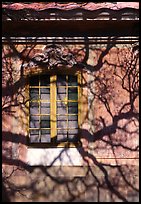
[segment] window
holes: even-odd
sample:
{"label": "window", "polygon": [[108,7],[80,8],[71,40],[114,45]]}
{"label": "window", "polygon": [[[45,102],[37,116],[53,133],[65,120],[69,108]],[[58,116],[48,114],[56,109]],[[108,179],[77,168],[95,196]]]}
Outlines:
{"label": "window", "polygon": [[80,114],[80,107],[79,103],[80,97],[80,87],[81,77],[80,73],[78,74],[70,75],[66,74],[50,75],[41,75],[31,76],[29,79],[29,136],[29,140],[30,144],[35,144],[40,146],[42,145],[51,147],[52,146],[57,146],[79,144],[79,136]]}

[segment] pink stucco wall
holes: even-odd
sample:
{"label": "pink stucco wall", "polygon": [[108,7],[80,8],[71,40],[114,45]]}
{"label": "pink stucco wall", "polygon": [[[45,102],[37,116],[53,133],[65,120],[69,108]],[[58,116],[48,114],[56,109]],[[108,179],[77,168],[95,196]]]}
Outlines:
{"label": "pink stucco wall", "polygon": [[[138,76],[139,62],[137,57],[133,53],[130,45],[126,45],[118,44],[107,50],[107,45],[89,45],[89,51],[86,52],[85,45],[72,45],[66,46],[65,50],[71,50],[78,62],[82,62],[85,58],[84,66],[83,83],[83,94],[82,107],[83,119],[81,127],[82,136],[81,134],[82,147],[79,151],[79,155],[73,160],[79,161],[76,158],[80,156],[83,161],[77,165],[82,167],[90,166],[98,166],[102,171],[101,165],[102,163],[112,165],[129,165],[138,166],[139,125],[138,116],[139,109],[138,86]],[[28,56],[31,57],[38,52],[42,53],[44,45],[37,45],[31,49],[32,46],[26,47],[27,45],[15,44],[14,47],[7,45],[3,46],[2,94],[2,111],[3,151],[3,169],[10,171],[14,167],[19,167],[17,173],[15,172],[14,176],[18,175],[22,176],[26,174],[22,182],[30,183],[29,178],[30,173],[28,171],[31,167],[27,165],[28,156],[27,133],[28,125],[27,121],[28,111],[26,90],[27,86],[26,74],[28,73],[28,68],[23,70],[21,65],[23,61],[18,55],[22,57]],[[25,168],[24,171],[20,171],[19,168]],[[77,175],[79,175],[80,170],[78,170]],[[76,162],[73,167],[77,166]],[[67,162],[64,167],[66,169]],[[68,160],[68,167],[70,164]]]}

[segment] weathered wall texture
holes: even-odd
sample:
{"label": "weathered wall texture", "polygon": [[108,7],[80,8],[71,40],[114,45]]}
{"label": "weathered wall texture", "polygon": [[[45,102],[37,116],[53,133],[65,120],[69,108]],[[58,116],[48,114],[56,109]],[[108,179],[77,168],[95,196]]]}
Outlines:
{"label": "weathered wall texture", "polygon": [[[82,148],[74,150],[80,155],[73,158],[75,166],[66,163],[58,166],[37,166],[31,167],[27,162],[29,158],[36,161],[35,149],[33,158],[27,146],[28,123],[27,119],[28,113],[27,83],[26,76],[29,71],[24,65],[27,58],[31,58],[35,53],[43,51],[44,45],[29,44],[25,45],[11,43],[10,45],[3,45],[3,52],[2,91],[2,103],[3,159],[3,180],[5,185],[5,189],[12,201],[88,201],[100,202],[105,201],[138,201],[138,159],[139,127],[138,114],[139,110],[138,93],[139,62],[137,54],[133,52],[130,45],[115,44],[73,45],[65,45],[65,52],[71,51],[79,65],[79,69],[83,69],[83,99],[81,105],[83,114],[82,117],[81,134]],[[44,160],[48,159],[45,156]]]}

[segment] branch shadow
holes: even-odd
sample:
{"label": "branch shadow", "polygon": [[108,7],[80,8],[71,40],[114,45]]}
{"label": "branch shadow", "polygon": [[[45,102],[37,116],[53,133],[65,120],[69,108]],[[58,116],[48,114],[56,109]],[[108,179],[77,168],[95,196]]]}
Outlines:
{"label": "branch shadow", "polygon": [[[31,190],[33,195],[30,195],[27,199],[32,200],[37,193],[45,197],[46,197],[55,192],[57,188],[63,185],[69,195],[67,201],[73,202],[80,199],[82,202],[86,199],[82,196],[91,189],[96,188],[94,195],[96,196],[96,201],[101,202],[101,191],[106,189],[110,193],[111,199],[116,200],[117,198],[121,201],[128,202],[128,196],[126,192],[122,192],[123,187],[129,187],[132,192],[138,193],[138,189],[134,183],[134,178],[132,182],[128,180],[129,173],[128,171],[129,166],[128,165],[124,167],[119,162],[115,150],[118,147],[131,152],[138,152],[138,146],[132,147],[125,144],[120,137],[118,141],[113,137],[118,131],[122,131],[125,140],[128,133],[129,137],[133,134],[139,134],[136,130],[132,132],[128,130],[128,122],[125,122],[124,125],[120,126],[121,120],[129,121],[133,119],[138,122],[139,120],[139,114],[136,108],[135,102],[138,97],[138,79],[137,60],[136,56],[132,55],[130,63],[124,62],[123,70],[123,75],[121,76],[116,73],[115,69],[117,66],[109,63],[108,61],[103,58],[106,56],[115,45],[117,37],[113,38],[109,37],[105,50],[101,52],[97,61],[96,65],[92,65],[88,64],[90,46],[89,48],[89,44],[87,36],[85,39],[86,42],[83,48],[85,55],[81,62],[77,62],[75,56],[74,57],[75,62],[73,68],[78,67],[79,70],[84,69],[90,72],[91,77],[94,73],[94,78],[97,83],[97,87],[104,86],[109,93],[108,86],[102,77],[102,79],[96,74],[102,71],[105,64],[111,66],[119,80],[122,88],[127,93],[129,98],[128,102],[121,105],[116,114],[112,109],[111,111],[110,102],[107,92],[100,89],[99,93],[95,92],[91,86],[93,81],[88,82],[84,80],[82,87],[90,87],[90,93],[95,97],[92,100],[90,106],[97,99],[104,107],[111,120],[111,124],[108,124],[105,117],[100,114],[98,122],[98,129],[93,132],[84,128],[80,128],[80,141],[82,144],[82,148],[76,148],[86,164],[87,170],[83,177],[67,177],[63,171],[63,167],[59,166],[59,170],[63,175],[64,177],[53,175],[51,169],[56,161],[61,160],[61,156],[65,151],[66,155],[68,146],[63,149],[48,167],[40,166],[36,166],[32,167],[20,159],[19,155],[13,159],[11,152],[7,152],[9,146],[5,149],[3,157],[3,164],[12,167],[13,169],[8,177],[4,172],[3,190],[8,200],[18,192],[24,193],[26,196],[26,190]],[[16,107],[20,107],[24,113],[24,107],[28,102],[22,94],[21,90],[26,85],[24,75],[24,61],[28,62],[32,61],[44,68],[46,64],[39,63],[37,59],[29,56],[36,45],[36,40],[34,45],[30,48],[24,57],[27,46],[21,53],[17,50],[14,44],[13,45],[8,38],[10,47],[22,62],[20,73],[20,77],[16,82],[11,78],[3,89],[2,91],[4,99],[3,110],[4,116],[17,119],[19,117],[15,115]],[[36,172],[38,176],[42,173],[44,176],[43,182],[48,188],[47,193],[35,188],[38,183],[38,177],[31,179],[30,177],[30,183],[19,186],[16,183],[14,187],[14,183],[9,179],[16,175],[18,171],[27,172],[31,174]],[[90,152],[89,142],[94,144],[93,150],[100,149],[98,143],[99,141],[104,143],[106,146],[110,146],[115,160],[115,165],[100,162],[94,154]],[[8,131],[3,130],[3,142],[6,143],[27,146],[27,140],[24,134],[18,133],[13,133],[8,128]],[[54,184],[51,189],[45,179],[49,178]],[[93,170],[92,165],[99,170],[100,174],[96,174]],[[19,95],[22,99],[20,104],[14,95]],[[88,175],[91,175],[92,182],[88,183]],[[91,125],[95,124],[92,117]],[[12,66],[11,69],[7,69],[11,75]],[[89,110],[85,117],[87,118],[89,114]],[[6,61],[4,66],[8,66],[7,61]],[[82,186],[81,190],[79,189],[78,185]],[[7,55],[5,59],[12,56]],[[116,173],[111,174],[115,169]],[[3,197],[3,202],[5,202],[5,197]],[[80,50],[74,54],[77,55]],[[120,183],[119,178],[123,181]],[[130,173],[134,173],[132,169]],[[57,66],[54,69],[56,72]],[[27,116],[26,111],[24,116]],[[60,63],[60,57],[59,59],[59,65]]]}

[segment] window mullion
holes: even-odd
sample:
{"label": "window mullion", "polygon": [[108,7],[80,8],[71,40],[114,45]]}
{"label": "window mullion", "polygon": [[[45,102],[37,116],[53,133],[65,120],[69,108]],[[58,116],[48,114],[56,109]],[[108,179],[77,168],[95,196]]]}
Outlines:
{"label": "window mullion", "polygon": [[66,83],[67,81],[66,86],[66,95],[67,105],[66,109],[67,107],[67,140],[69,135],[68,131],[68,127],[69,129],[68,124],[68,75],[66,75]]}
{"label": "window mullion", "polygon": [[39,76],[39,94],[38,98],[39,108],[39,122],[40,126],[39,133],[39,140],[41,143],[41,108],[40,95],[41,90],[40,89],[40,74]]}
{"label": "window mullion", "polygon": [[78,78],[77,76],[78,84],[78,125],[79,129],[81,125],[81,86],[80,88],[81,82],[81,75],[82,74],[78,73]]}
{"label": "window mullion", "polygon": [[56,119],[56,75],[52,75],[51,77],[50,75],[50,109],[51,111],[50,118],[51,134],[51,139],[57,137],[57,130],[56,126],[57,128]]}

